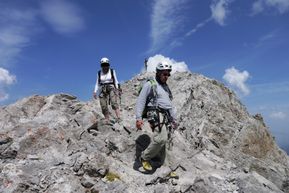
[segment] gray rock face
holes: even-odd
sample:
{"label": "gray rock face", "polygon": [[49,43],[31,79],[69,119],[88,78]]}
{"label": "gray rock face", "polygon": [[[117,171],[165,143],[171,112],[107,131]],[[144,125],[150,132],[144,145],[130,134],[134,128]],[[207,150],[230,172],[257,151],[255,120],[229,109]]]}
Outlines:
{"label": "gray rock face", "polygon": [[10,193],[31,192],[52,192],[56,193],[85,192],[126,192],[130,193],[141,192],[185,192],[204,193],[209,192],[232,193],[289,192],[289,160],[287,155],[278,147],[265,124],[261,115],[251,116],[237,98],[235,94],[219,82],[212,80],[200,75],[188,73],[177,73],[172,75],[168,83],[173,93],[180,127],[173,133],[172,146],[167,151],[166,162],[152,174],[145,174],[134,169],[139,168],[135,157],[149,141],[150,131],[139,131],[135,129],[134,109],[137,96],[137,88],[145,78],[154,74],[142,74],[135,77],[123,85],[123,93],[121,101],[122,122],[105,126],[98,101],[80,102],[73,96],[66,94],[59,94],[48,96],[32,96],[0,109],[0,192]]}

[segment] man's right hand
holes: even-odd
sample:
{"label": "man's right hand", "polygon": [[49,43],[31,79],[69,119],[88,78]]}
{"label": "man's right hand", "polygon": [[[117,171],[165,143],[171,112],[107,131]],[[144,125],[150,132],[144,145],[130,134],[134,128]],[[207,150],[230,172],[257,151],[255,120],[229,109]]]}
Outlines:
{"label": "man's right hand", "polygon": [[175,131],[178,127],[179,126],[177,122],[176,121],[172,121],[172,126]]}
{"label": "man's right hand", "polygon": [[137,120],[136,123],[136,128],[139,130],[141,130],[144,123],[142,120]]}
{"label": "man's right hand", "polygon": [[96,99],[97,99],[97,95],[96,92],[93,92],[93,98]]}

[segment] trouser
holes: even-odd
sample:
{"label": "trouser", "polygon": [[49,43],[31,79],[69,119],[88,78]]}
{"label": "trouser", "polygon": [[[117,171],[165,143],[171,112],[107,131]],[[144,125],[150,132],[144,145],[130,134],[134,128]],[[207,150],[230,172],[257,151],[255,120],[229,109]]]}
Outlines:
{"label": "trouser", "polygon": [[[164,161],[166,153],[166,143],[168,140],[168,133],[165,125],[164,125],[161,130],[160,132],[158,128],[152,130],[154,130],[152,137],[151,143],[149,145],[142,153],[141,158],[144,160],[149,160],[156,157],[160,157],[161,160]],[[160,113],[160,118],[162,119],[163,117]]]}
{"label": "trouser", "polygon": [[100,99],[100,104],[102,111],[103,114],[105,115],[109,113],[108,105],[110,101],[112,109],[115,110],[119,108],[118,102],[117,99],[116,88],[110,85],[106,85],[108,86],[103,86],[102,92],[101,93],[99,97]]}

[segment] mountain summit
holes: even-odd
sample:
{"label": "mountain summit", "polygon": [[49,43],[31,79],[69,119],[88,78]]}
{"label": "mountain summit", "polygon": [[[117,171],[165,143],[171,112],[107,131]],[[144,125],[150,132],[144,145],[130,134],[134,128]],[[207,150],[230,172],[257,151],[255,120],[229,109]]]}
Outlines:
{"label": "mountain summit", "polygon": [[173,134],[173,138],[166,156],[166,162],[152,174],[145,174],[136,170],[138,161],[134,158],[148,144],[150,131],[136,131],[134,109],[137,96],[137,89],[143,80],[152,75],[148,73],[138,75],[122,85],[123,93],[121,98],[122,122],[105,125],[98,101],[81,102],[75,97],[68,94],[57,94],[49,96],[32,96],[0,109],[0,192],[11,193],[49,192],[53,193],[90,192],[126,192],[161,193],[176,192],[209,193],[213,192],[222,193],[248,193],[273,193],[289,192],[289,160],[287,154],[278,147],[265,124],[261,115],[250,115],[237,98],[235,94],[218,81],[207,78],[201,75],[186,72],[173,74],[168,82],[174,96],[174,102],[177,112],[179,127]]}

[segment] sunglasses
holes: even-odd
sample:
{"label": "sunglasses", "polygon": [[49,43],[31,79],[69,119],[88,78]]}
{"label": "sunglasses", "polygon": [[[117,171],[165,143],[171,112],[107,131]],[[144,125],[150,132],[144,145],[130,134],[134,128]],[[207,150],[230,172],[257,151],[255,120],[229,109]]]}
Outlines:
{"label": "sunglasses", "polygon": [[170,73],[162,73],[162,76],[166,76],[169,77],[170,75]]}
{"label": "sunglasses", "polygon": [[109,64],[107,63],[103,63],[102,62],[101,67],[109,67]]}

